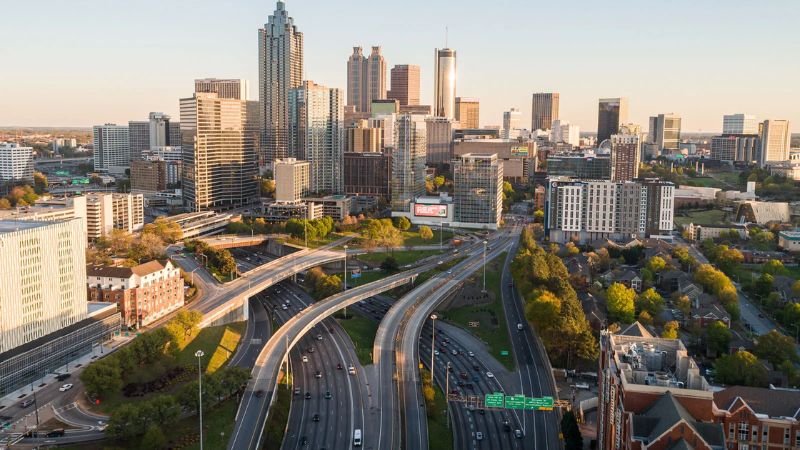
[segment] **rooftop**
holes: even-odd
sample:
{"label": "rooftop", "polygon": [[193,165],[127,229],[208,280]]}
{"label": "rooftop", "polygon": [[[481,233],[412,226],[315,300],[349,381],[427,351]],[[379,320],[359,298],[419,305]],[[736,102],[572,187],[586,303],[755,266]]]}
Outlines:
{"label": "rooftop", "polygon": [[0,220],[0,233],[11,233],[19,231],[32,229],[47,226],[53,223],[52,222],[40,221],[12,220]]}
{"label": "rooftop", "polygon": [[800,390],[774,389],[740,386],[733,386],[714,393],[714,402],[717,407],[732,413],[740,407],[743,402],[756,414],[774,418],[791,417],[800,420]]}

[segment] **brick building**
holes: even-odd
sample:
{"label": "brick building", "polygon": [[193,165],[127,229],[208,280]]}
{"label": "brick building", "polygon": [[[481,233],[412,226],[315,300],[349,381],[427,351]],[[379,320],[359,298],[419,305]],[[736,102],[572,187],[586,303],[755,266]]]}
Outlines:
{"label": "brick building", "polygon": [[723,425],[727,450],[777,450],[800,449],[800,391],[738,386],[733,386],[714,393],[714,413],[716,420]]}
{"label": "brick building", "polygon": [[183,306],[184,302],[183,282],[179,268],[169,261],[154,260],[134,267],[87,266],[88,300],[93,301],[112,302],[117,303],[122,316],[122,325],[137,328],[150,323]]}

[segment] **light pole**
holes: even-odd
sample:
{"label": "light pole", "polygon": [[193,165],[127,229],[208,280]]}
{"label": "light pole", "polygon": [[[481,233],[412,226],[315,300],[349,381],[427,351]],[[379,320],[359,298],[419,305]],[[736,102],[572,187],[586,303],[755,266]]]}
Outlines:
{"label": "light pole", "polygon": [[446,424],[448,429],[450,428],[449,425],[449,413],[450,409],[449,404],[449,379],[450,361],[448,361],[447,364],[447,368],[445,372],[446,384],[446,390],[444,394],[446,402],[447,407]]}
{"label": "light pole", "polygon": [[[346,292],[347,288],[347,255],[348,245],[345,244],[343,247],[344,251],[344,270],[343,287],[343,291]],[[344,308],[344,318],[346,319],[347,318],[346,309],[346,305]]]}
{"label": "light pole", "polygon": [[483,242],[484,246],[483,255],[483,288],[482,292],[486,294],[486,254],[488,241],[484,240]]}
{"label": "light pole", "polygon": [[195,269],[190,272],[191,276],[191,280],[190,282],[193,287],[194,285],[194,272],[200,268],[201,267],[196,267]]}
{"label": "light pole", "polygon": [[443,244],[443,226],[444,222],[440,222],[440,251],[442,250]]}
{"label": "light pole", "polygon": [[435,358],[434,360],[435,342],[435,320],[439,317],[435,314],[431,314],[430,318],[432,321],[432,334],[431,357],[431,374],[432,380],[431,378],[432,385],[434,378],[434,366]]}
{"label": "light pole", "polygon": [[[307,217],[305,218],[303,222],[304,224],[304,232],[305,248],[308,249],[307,229],[308,215],[308,210],[307,208],[306,215]],[[305,207],[308,208],[308,205]]]}
{"label": "light pole", "polygon": [[195,355],[198,359],[198,370],[199,392],[199,419],[200,441],[200,449],[203,450],[203,440],[202,407],[202,378],[201,359],[204,355],[204,352],[201,350],[196,350]]}
{"label": "light pole", "polygon": [[203,254],[204,253],[199,253],[198,255],[204,258],[204,266],[202,267],[207,267],[208,263],[208,259],[207,255]]}

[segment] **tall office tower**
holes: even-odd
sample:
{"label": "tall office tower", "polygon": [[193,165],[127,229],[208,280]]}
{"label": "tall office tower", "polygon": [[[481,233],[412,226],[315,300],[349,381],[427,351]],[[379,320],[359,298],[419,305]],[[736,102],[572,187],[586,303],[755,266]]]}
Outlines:
{"label": "tall office tower", "polygon": [[[208,78],[204,79],[195,79],[195,93],[216,93],[219,98],[224,98],[242,100],[248,100],[249,94],[249,81],[242,79],[226,79]],[[153,120],[151,112],[151,121]]]}
{"label": "tall office tower", "polygon": [[639,166],[641,154],[640,139],[638,135],[613,134],[610,139],[611,143],[611,159],[612,181],[630,181],[638,177]]}
{"label": "tall office tower", "polygon": [[380,152],[382,149],[383,135],[383,128],[375,127],[370,126],[370,121],[366,120],[360,120],[355,125],[344,129],[344,134],[343,153],[355,152],[359,153],[370,152]]}
{"label": "tall office tower", "polygon": [[117,175],[125,175],[125,169],[129,168],[130,158],[129,130],[127,126],[119,126],[115,124],[106,124],[93,127],[94,171],[108,172]]}
{"label": "tall office tower", "polygon": [[193,97],[180,99],[180,110],[182,142],[182,186],[185,205],[193,211],[222,210],[235,208],[253,203],[258,198],[257,191],[256,143],[258,138],[258,103],[237,99],[221,98],[215,93],[195,93]]}
{"label": "tall office tower", "polygon": [[0,221],[0,265],[5,268],[0,275],[0,354],[74,324],[87,317],[85,252],[86,236],[84,219],[75,219],[52,221]]}
{"label": "tall office tower", "polygon": [[382,100],[387,98],[387,71],[385,59],[381,53],[381,46],[372,46],[371,53],[367,59],[366,63],[367,67],[366,88],[368,105],[367,103],[368,112],[373,100]]}
{"label": "tall office tower", "polygon": [[454,120],[443,117],[428,116],[425,120],[426,128],[426,156],[425,160],[427,164],[450,164],[452,157],[453,134],[454,128]]}
{"label": "tall office tower", "polygon": [[353,47],[353,53],[348,60],[347,67],[347,106],[352,106],[355,112],[370,112],[372,100],[386,99],[386,65],[379,46],[373,46],[371,54],[367,58],[363,54],[362,47]]}
{"label": "tall office tower", "polygon": [[502,213],[503,162],[499,161],[496,154],[487,155],[471,154],[464,154],[453,159],[454,211],[455,222],[470,223],[479,223],[499,225]]}
{"label": "tall office tower", "polygon": [[150,149],[150,121],[128,121],[130,156],[130,161],[136,161],[141,159],[141,154]]}
{"label": "tall office tower", "polygon": [[410,212],[410,203],[417,197],[425,195],[426,126],[425,117],[420,115],[410,115],[404,114],[396,117],[394,129],[392,164],[391,199],[391,210],[399,212]]}
{"label": "tall office tower", "polygon": [[397,100],[401,106],[416,105],[420,105],[420,67],[416,65],[396,65],[390,70],[391,84],[391,88],[388,94],[388,98]]}
{"label": "tall office tower", "polygon": [[33,148],[24,146],[14,143],[0,143],[0,181],[25,180],[29,182],[33,182],[34,167],[33,158]]}
{"label": "tall office tower", "polygon": [[791,139],[789,120],[776,120],[772,119],[763,121],[760,127],[760,139],[761,143],[760,164],[762,166],[772,163],[782,162],[789,160],[790,139]]}
{"label": "tall office tower", "polygon": [[455,104],[455,119],[460,122],[460,128],[475,129],[480,128],[479,121],[480,113],[479,100],[476,98],[456,97]]}
{"label": "tall office tower", "polygon": [[679,148],[681,125],[681,119],[678,115],[671,114],[660,114],[657,116],[651,116],[649,122],[649,128],[648,133],[650,142],[655,144],[663,152],[677,152]]}
{"label": "tall office tower", "polygon": [[433,115],[440,117],[455,118],[456,78],[456,53],[454,49],[435,49],[434,101],[433,110]]}
{"label": "tall office tower", "polygon": [[618,133],[620,125],[627,122],[628,118],[628,99],[623,97],[621,98],[604,98],[599,100],[599,106],[597,140],[598,145],[604,140],[608,139],[614,134]]}
{"label": "tall office tower", "polygon": [[270,165],[277,159],[295,155],[288,155],[289,136],[288,91],[301,85],[303,74],[303,35],[298,30],[285,8],[284,1],[278,1],[275,11],[263,28],[259,29],[259,96],[261,123],[261,149],[263,153],[260,157],[266,165]]}
{"label": "tall office tower", "polygon": [[722,134],[753,135],[758,134],[758,121],[754,115],[738,113],[740,114],[723,115],[723,129]]}
{"label": "tall office tower", "polygon": [[391,152],[369,152],[359,153],[344,153],[344,188],[345,194],[350,195],[368,196],[379,197],[385,200],[389,200],[391,173]]}
{"label": "tall office tower", "polygon": [[532,116],[531,131],[542,130],[550,130],[552,125],[552,121],[559,119],[559,111],[560,93],[534,93],[532,96]]}
{"label": "tall office tower", "polygon": [[580,147],[580,126],[571,124],[567,121],[563,121],[558,119],[552,121],[550,131],[550,140],[554,143],[566,143],[574,147]]}
{"label": "tall office tower", "polygon": [[503,111],[503,127],[501,135],[503,139],[509,139],[515,134],[513,130],[519,130],[521,122],[521,113],[519,109],[515,108],[512,108],[508,111]]}
{"label": "tall office tower", "polygon": [[761,144],[758,135],[750,135],[731,134],[727,135],[717,136],[711,138],[711,159],[739,162],[744,162],[750,164],[759,162],[759,156]]}
{"label": "tall office tower", "polygon": [[344,114],[343,95],[340,89],[327,87],[316,84],[312,81],[303,81],[300,87],[289,90],[289,149],[292,154],[311,163],[311,190],[315,193],[341,193],[343,188],[342,175],[343,118]]}
{"label": "tall office tower", "polygon": [[180,123],[172,122],[170,116],[160,112],[151,112],[149,115],[149,145],[148,149],[155,147],[176,147],[180,146]]}
{"label": "tall office tower", "polygon": [[308,196],[311,190],[311,163],[307,161],[298,160],[294,158],[275,160],[274,168],[275,188],[275,201],[280,202],[294,203],[300,201],[303,197]]}

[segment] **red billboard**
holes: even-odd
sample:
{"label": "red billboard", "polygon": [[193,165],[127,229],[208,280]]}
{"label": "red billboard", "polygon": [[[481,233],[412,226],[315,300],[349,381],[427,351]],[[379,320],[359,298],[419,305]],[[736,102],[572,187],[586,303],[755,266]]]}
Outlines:
{"label": "red billboard", "polygon": [[414,204],[414,215],[420,217],[434,217],[447,218],[447,205],[435,204]]}

